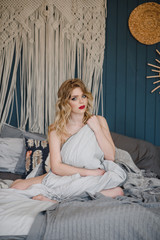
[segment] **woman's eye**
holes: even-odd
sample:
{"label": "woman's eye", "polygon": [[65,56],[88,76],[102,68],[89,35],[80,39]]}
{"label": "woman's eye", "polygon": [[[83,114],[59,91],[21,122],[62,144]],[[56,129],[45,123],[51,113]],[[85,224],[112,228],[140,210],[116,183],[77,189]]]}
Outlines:
{"label": "woman's eye", "polygon": [[76,99],[76,97],[71,98],[72,101],[75,101]]}
{"label": "woman's eye", "polygon": [[86,98],[86,95],[83,95],[82,98]]}

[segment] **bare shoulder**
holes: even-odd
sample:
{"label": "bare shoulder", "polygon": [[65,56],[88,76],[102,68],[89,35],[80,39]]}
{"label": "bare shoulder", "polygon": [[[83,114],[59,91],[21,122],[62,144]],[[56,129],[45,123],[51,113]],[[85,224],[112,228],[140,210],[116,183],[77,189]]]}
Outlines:
{"label": "bare shoulder", "polygon": [[53,142],[61,144],[61,142],[60,138],[57,134],[55,130],[54,130],[50,132],[49,137],[49,142],[52,142],[53,144]]}
{"label": "bare shoulder", "polygon": [[57,138],[58,136],[55,130],[52,130],[49,135],[49,137],[52,137]]}

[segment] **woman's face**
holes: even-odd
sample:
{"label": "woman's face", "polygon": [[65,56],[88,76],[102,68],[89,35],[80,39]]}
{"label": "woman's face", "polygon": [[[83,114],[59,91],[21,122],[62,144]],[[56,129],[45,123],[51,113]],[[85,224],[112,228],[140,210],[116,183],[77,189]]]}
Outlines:
{"label": "woman's face", "polygon": [[88,100],[87,96],[83,93],[80,87],[76,87],[78,88],[73,89],[71,93],[71,96],[69,100],[69,103],[71,107],[71,112],[74,113],[83,113],[83,115],[86,110],[88,104]]}

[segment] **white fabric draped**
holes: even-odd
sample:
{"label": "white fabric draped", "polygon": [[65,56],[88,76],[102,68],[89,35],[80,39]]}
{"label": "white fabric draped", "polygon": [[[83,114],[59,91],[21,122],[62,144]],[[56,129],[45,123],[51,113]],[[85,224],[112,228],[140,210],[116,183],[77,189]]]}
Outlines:
{"label": "white fabric draped", "polygon": [[101,94],[102,94],[102,70],[104,54],[105,38],[106,0],[50,0],[46,1],[40,0],[11,0],[9,1],[1,0],[0,31],[0,124],[7,121],[10,122],[13,111],[13,106],[16,106],[17,123],[20,128],[25,129],[27,124],[29,130],[41,133],[46,133],[49,124],[54,121],[55,107],[58,89],[62,82],[70,78],[74,78],[77,72],[77,77],[81,78],[92,92],[94,99],[94,112],[97,113]]}

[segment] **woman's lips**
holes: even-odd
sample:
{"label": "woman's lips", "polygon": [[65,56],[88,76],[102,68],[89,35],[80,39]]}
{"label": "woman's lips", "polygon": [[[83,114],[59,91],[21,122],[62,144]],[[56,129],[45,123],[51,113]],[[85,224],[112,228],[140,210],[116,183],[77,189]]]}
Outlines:
{"label": "woman's lips", "polygon": [[84,109],[85,107],[85,105],[83,105],[78,108],[80,109]]}

